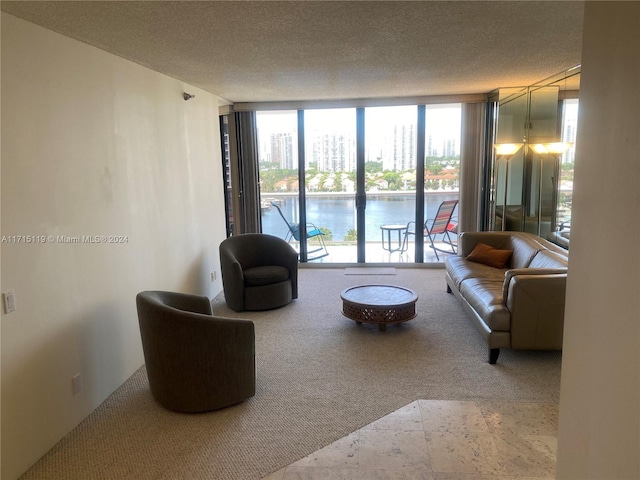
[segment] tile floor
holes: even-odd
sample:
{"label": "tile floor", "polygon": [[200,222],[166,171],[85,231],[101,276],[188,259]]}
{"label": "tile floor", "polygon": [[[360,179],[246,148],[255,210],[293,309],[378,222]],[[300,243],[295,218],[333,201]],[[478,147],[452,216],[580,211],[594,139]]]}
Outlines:
{"label": "tile floor", "polygon": [[264,478],[263,480],[546,480],[555,479],[558,406],[545,404],[443,401],[435,400],[418,400]]}

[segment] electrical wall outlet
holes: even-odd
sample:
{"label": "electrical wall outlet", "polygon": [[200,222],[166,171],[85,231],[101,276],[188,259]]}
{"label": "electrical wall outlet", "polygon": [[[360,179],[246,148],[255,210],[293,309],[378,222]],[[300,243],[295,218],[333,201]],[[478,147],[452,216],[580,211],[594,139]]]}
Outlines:
{"label": "electrical wall outlet", "polygon": [[214,282],[217,278],[217,272],[214,270],[211,274],[211,281]]}
{"label": "electrical wall outlet", "polygon": [[16,311],[16,303],[15,294],[12,289],[2,293],[3,297],[4,311],[7,314]]}

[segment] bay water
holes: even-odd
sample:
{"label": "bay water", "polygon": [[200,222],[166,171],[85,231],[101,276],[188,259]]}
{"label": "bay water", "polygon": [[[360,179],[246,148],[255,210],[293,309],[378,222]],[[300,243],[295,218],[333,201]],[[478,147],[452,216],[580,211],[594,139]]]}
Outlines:
{"label": "bay water", "polygon": [[[317,227],[331,231],[331,241],[336,242],[343,241],[348,232],[356,229],[355,195],[339,195],[323,194],[319,195],[307,194],[306,199],[307,208],[306,213],[308,223],[312,223]],[[368,242],[381,240],[381,226],[391,224],[405,224],[415,219],[415,195],[403,193],[375,193],[367,194],[365,239]],[[263,201],[267,206],[272,199],[278,203],[283,214],[290,223],[297,223],[299,218],[298,196],[278,196],[278,194],[263,194]],[[262,210],[262,232],[285,238],[288,228],[275,207]],[[458,198],[458,192],[425,192],[425,219],[434,219],[440,204],[444,201]]]}

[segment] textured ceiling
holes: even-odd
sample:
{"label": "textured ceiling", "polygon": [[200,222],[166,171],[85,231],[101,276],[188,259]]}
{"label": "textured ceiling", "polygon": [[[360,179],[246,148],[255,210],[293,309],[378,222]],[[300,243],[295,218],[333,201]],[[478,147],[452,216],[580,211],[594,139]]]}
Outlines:
{"label": "textured ceiling", "polygon": [[3,11],[105,50],[208,91],[233,102],[369,98],[484,93],[500,87],[529,85],[580,63],[584,3],[575,1],[509,2],[481,1],[378,1],[296,1],[292,2],[152,1],[1,1]]}

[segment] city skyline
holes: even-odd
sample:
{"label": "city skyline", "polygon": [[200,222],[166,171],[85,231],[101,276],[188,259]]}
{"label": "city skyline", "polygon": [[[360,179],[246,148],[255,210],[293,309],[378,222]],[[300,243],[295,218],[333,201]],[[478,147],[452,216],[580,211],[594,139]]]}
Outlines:
{"label": "city skyline", "polygon": [[[384,170],[401,171],[416,168],[417,128],[417,106],[402,106],[398,107],[374,107],[365,109],[365,161],[382,161]],[[356,125],[355,109],[321,109],[305,111],[305,152],[307,167],[314,162],[320,171],[355,171]],[[293,169],[297,168],[297,138],[297,111],[257,112],[257,122],[259,155],[261,161],[275,161],[283,168]],[[429,156],[459,156],[461,122],[461,104],[440,106],[427,106],[425,154]]]}

